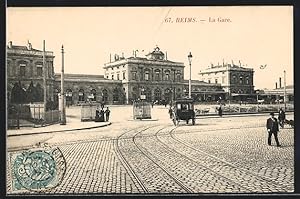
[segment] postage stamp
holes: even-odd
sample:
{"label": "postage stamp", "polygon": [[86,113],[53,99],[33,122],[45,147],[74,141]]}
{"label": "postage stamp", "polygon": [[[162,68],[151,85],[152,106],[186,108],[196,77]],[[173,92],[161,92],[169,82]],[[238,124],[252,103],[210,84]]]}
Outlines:
{"label": "postage stamp", "polygon": [[41,148],[32,150],[24,151],[20,153],[16,153],[11,156],[12,192],[26,191],[27,190],[31,192],[45,192],[50,190],[54,188],[59,185],[62,181],[64,177],[66,170],[66,162],[62,152],[58,147],[53,148]]}

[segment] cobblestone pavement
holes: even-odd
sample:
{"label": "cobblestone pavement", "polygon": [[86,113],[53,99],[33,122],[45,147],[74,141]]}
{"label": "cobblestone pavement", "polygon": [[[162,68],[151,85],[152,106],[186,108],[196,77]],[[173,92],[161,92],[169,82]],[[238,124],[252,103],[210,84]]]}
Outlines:
{"label": "cobblestone pavement", "polygon": [[[147,122],[132,122],[120,123],[116,126],[112,125],[103,129],[86,131],[85,135],[72,133],[70,139],[66,140],[66,135],[62,134],[48,138],[47,143],[53,146],[58,146],[64,154],[67,164],[67,172],[61,184],[49,193],[53,193],[157,193],[271,193],[294,192],[294,130],[289,127],[279,130],[279,140],[282,147],[273,146],[267,146],[267,134],[265,128],[266,116],[250,116],[242,118],[221,118],[201,119],[196,121],[196,125],[187,125],[181,122],[178,127],[173,126],[169,120],[163,120]],[[10,182],[11,176],[9,159],[8,158],[7,187],[8,193],[13,193]],[[18,153],[18,151],[8,153]]]}

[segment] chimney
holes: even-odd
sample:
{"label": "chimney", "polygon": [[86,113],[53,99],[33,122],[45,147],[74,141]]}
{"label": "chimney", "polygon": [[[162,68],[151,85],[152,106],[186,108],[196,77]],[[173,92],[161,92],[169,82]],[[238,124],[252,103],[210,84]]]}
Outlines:
{"label": "chimney", "polygon": [[32,46],[30,42],[29,41],[28,39],[27,48],[28,50],[32,50]]}
{"label": "chimney", "polygon": [[167,50],[166,53],[165,59],[168,60],[167,55]]}
{"label": "chimney", "polygon": [[281,85],[281,77],[279,77],[279,88],[283,87]]}
{"label": "chimney", "polygon": [[9,41],[9,43],[8,47],[11,48],[12,48],[12,41]]}
{"label": "chimney", "polygon": [[124,58],[124,52],[122,52],[122,58]]}
{"label": "chimney", "polygon": [[110,54],[110,64],[111,62],[111,52]]}
{"label": "chimney", "polygon": [[277,81],[275,84],[275,89],[277,89]]}

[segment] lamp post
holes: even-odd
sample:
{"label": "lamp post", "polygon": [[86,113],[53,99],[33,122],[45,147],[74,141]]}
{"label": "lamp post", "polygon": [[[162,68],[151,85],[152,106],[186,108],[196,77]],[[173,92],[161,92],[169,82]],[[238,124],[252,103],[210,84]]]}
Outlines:
{"label": "lamp post", "polygon": [[62,60],[61,77],[61,95],[60,93],[61,99],[61,123],[59,124],[64,125],[66,124],[65,105],[65,101],[64,86],[64,48],[62,44],[61,54],[62,52]]}
{"label": "lamp post", "polygon": [[284,110],[286,113],[286,72],[284,69]]}
{"label": "lamp post", "polygon": [[189,63],[190,69],[189,73],[190,71],[189,82],[189,93],[188,97],[191,98],[191,68],[192,56],[191,51],[188,56]]}
{"label": "lamp post", "polygon": [[47,70],[46,65],[45,50],[45,40],[43,40],[43,86],[44,88],[43,93],[44,97],[43,95],[44,109],[44,122],[46,122],[46,113],[47,97],[47,92],[46,77],[47,73],[46,72]]}

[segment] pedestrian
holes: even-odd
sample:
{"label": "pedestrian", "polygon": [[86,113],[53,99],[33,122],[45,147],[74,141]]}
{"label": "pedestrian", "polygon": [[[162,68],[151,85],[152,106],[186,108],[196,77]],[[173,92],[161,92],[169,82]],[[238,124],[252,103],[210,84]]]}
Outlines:
{"label": "pedestrian", "polygon": [[169,110],[169,114],[171,120],[172,119],[173,111],[172,106],[170,106]]}
{"label": "pedestrian", "polygon": [[219,106],[218,110],[218,114],[221,118],[222,116],[222,108],[223,107]]}
{"label": "pedestrian", "polygon": [[103,109],[104,108],[101,108],[99,116],[100,115],[99,119],[101,121],[99,122],[104,122],[105,121],[104,118],[104,113],[105,113]]}
{"label": "pedestrian", "polygon": [[95,121],[96,122],[100,122],[100,116],[99,105],[96,110]]}
{"label": "pedestrian", "polygon": [[105,115],[107,123],[109,121],[110,111],[108,106],[106,110],[105,111]]}
{"label": "pedestrian", "polygon": [[278,147],[282,146],[279,144],[278,137],[279,127],[277,119],[274,117],[274,113],[270,113],[270,118],[268,118],[266,126],[267,127],[268,135],[268,145],[271,145],[271,140],[272,134],[274,134],[275,142],[276,140],[277,147]]}
{"label": "pedestrian", "polygon": [[285,112],[281,109],[283,108],[280,108],[278,116],[279,126],[280,124],[281,128],[284,128],[284,124],[286,117]]}

